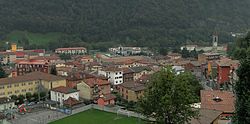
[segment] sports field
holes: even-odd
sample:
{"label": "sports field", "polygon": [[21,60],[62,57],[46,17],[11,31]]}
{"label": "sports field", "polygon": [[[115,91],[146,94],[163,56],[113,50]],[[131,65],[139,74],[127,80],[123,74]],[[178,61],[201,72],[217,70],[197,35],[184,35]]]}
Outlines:
{"label": "sports field", "polygon": [[145,124],[143,121],[137,118],[130,117],[119,115],[117,117],[117,114],[113,113],[106,112],[98,110],[92,109],[85,111],[59,120],[49,123],[50,124]]}

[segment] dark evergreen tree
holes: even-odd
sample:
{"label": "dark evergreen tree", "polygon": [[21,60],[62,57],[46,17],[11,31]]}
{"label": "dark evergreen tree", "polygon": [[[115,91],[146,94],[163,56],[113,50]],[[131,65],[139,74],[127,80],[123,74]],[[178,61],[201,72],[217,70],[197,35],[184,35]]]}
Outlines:
{"label": "dark evergreen tree", "polygon": [[57,70],[55,65],[53,65],[50,70],[50,74],[57,75]]}
{"label": "dark evergreen tree", "polygon": [[235,120],[234,120],[236,124],[249,124],[250,122],[250,60],[249,58],[241,61],[241,64],[238,70],[237,71],[237,75],[239,76],[239,80],[240,81],[236,82],[235,90],[236,96],[236,103],[235,108],[236,106],[236,111]]}
{"label": "dark evergreen tree", "polygon": [[0,68],[0,78],[4,78],[8,76],[7,75],[3,69],[1,65]]}

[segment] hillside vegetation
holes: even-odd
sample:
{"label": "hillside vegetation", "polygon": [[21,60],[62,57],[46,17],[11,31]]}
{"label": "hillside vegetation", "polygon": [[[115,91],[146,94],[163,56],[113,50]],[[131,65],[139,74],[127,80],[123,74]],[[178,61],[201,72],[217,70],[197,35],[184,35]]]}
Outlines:
{"label": "hillside vegetation", "polygon": [[[2,0],[0,3],[0,39],[6,39],[8,33],[17,30],[26,31],[36,33],[61,32],[68,35],[59,38],[61,41],[47,41],[55,46],[80,45],[77,43],[84,44],[88,44],[93,48],[97,48],[105,43],[106,46],[113,45],[114,43],[122,44],[144,46],[161,47],[159,46],[168,47],[175,46],[188,40],[197,41],[211,41],[210,36],[215,30],[220,33],[220,42],[226,42],[230,41],[230,32],[243,32],[247,30],[250,25],[250,10],[249,12],[250,0],[244,0],[237,1],[233,0],[41,0]],[[67,44],[68,41],[75,42],[72,44]],[[90,45],[92,44],[97,46]]]}

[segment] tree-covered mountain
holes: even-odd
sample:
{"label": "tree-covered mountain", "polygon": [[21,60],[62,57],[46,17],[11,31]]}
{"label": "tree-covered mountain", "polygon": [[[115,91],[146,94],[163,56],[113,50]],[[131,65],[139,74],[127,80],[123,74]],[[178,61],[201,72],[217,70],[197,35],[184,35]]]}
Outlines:
{"label": "tree-covered mountain", "polygon": [[71,35],[71,38],[63,38],[65,39],[76,40],[77,42],[92,43],[100,43],[107,42],[107,44],[119,43],[123,43],[142,46],[153,46],[157,47],[162,46],[170,46],[186,42],[187,40],[196,41],[210,41],[210,35],[215,31],[219,32],[221,42],[226,42],[230,40],[230,32],[243,32],[247,30],[250,25],[250,13],[249,8],[250,4],[250,0],[241,0],[237,1],[233,0],[0,0],[0,35],[3,40],[6,34],[14,30],[22,30],[39,33],[54,32],[60,32]]}

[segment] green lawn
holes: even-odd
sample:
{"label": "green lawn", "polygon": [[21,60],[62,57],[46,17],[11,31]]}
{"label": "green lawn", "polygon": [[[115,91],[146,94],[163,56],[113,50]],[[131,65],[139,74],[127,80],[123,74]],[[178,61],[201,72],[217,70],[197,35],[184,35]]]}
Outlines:
{"label": "green lawn", "polygon": [[113,113],[106,112],[98,110],[92,109],[85,111],[68,117],[64,118],[63,119],[52,122],[49,124],[146,124],[142,121],[138,120],[138,118],[129,117],[120,115],[117,116],[117,114]]}
{"label": "green lawn", "polygon": [[18,40],[22,40],[24,38],[28,39],[30,44],[43,45],[45,45],[52,41],[53,43],[53,41],[57,41],[63,34],[62,33],[54,32],[47,33],[43,34],[39,33],[33,33],[25,31],[13,31],[7,35],[5,39],[5,41],[17,42]]}

